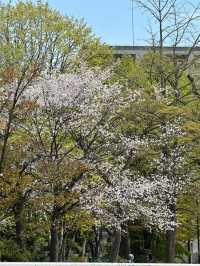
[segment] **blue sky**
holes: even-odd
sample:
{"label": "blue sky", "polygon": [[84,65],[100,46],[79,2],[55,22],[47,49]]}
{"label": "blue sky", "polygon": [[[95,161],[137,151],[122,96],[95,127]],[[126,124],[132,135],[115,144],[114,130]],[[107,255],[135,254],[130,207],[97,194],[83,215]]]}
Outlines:
{"label": "blue sky", "polygon": [[[95,34],[100,37],[102,41],[111,44],[132,45],[132,30],[131,1],[129,0],[49,0],[48,3],[52,6],[59,10],[64,14],[78,18],[84,18],[87,23],[92,29]],[[135,32],[135,43],[140,44],[145,43],[145,41],[148,37],[146,29],[148,22],[143,13],[139,9],[135,7],[134,10]]]}
{"label": "blue sky", "polygon": [[[43,0],[48,2],[50,6],[55,8],[65,15],[72,16],[76,18],[84,18],[87,23],[92,29],[94,34],[99,37],[102,41],[112,45],[133,45],[132,30],[132,7],[131,0]],[[147,40],[149,39],[148,30],[148,26],[150,22],[145,13],[141,10],[134,4],[134,19],[135,45],[148,44]],[[192,0],[193,5],[200,4],[200,0]],[[187,0],[180,0],[180,2],[187,2]],[[12,0],[12,2],[16,2],[18,0]],[[6,0],[2,2],[9,1]]]}

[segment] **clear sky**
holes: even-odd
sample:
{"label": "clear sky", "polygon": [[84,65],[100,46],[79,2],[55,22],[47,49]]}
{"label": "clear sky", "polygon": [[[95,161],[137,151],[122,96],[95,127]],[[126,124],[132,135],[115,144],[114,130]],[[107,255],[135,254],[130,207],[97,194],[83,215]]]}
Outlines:
{"label": "clear sky", "polygon": [[[131,0],[43,0],[48,2],[50,6],[55,8],[65,15],[72,16],[76,18],[84,18],[87,23],[92,29],[93,33],[101,39],[102,41],[112,45],[133,45],[132,22],[132,4]],[[148,26],[150,25],[150,21],[148,20],[147,15],[134,4],[134,33],[135,45],[147,44],[147,40],[149,39],[148,30]],[[187,1],[195,5],[200,4],[200,0]],[[18,0],[12,0],[12,2],[16,2]],[[188,0],[179,0],[185,2]],[[9,1],[6,0],[2,2]]]}
{"label": "clear sky", "polygon": [[[84,18],[87,23],[92,29],[95,34],[100,37],[102,41],[111,44],[132,45],[132,14],[131,9],[132,5],[130,0],[49,0],[48,3],[52,6],[59,10],[64,14],[78,18]],[[146,28],[148,24],[148,22],[143,13],[135,6],[134,9],[135,35],[135,44],[143,44],[148,37]]]}

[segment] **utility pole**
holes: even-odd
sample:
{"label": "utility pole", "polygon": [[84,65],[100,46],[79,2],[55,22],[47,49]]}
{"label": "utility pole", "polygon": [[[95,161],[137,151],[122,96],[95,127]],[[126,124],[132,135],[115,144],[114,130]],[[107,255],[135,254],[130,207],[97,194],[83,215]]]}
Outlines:
{"label": "utility pole", "polygon": [[131,21],[132,35],[132,45],[135,46],[135,37],[134,22],[134,0],[131,0],[131,5],[132,3],[131,8],[131,13],[132,13],[131,17]]}

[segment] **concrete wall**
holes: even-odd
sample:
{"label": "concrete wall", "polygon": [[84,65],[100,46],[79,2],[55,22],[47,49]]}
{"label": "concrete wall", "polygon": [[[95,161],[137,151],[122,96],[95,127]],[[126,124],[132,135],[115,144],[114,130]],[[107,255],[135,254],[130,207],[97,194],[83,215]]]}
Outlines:
{"label": "concrete wall", "polygon": [[[112,46],[114,53],[116,56],[127,55],[131,55],[135,57],[137,58],[135,59],[141,59],[144,55],[146,53],[153,50],[158,51],[159,51],[159,47],[143,46]],[[176,55],[181,56],[187,56],[187,55],[190,50],[190,48],[188,47],[176,47],[175,50]],[[197,48],[194,48],[190,56],[190,60],[191,60],[195,57],[200,56],[200,48],[196,47]],[[164,55],[173,55],[173,51],[174,52],[172,47],[164,47],[163,50]]]}

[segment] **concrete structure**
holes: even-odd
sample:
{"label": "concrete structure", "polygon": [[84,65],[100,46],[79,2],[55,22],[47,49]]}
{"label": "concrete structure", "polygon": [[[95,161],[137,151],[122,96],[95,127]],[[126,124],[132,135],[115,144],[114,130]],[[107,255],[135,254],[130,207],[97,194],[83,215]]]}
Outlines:
{"label": "concrete structure", "polygon": [[[159,51],[159,47],[143,46],[111,46],[113,49],[116,56],[116,57],[120,57],[123,55],[128,55],[132,56],[137,59],[141,59],[144,55],[146,53],[150,51]],[[190,51],[190,47],[176,47],[175,50],[176,55],[181,58],[183,58],[187,56]],[[189,57],[189,60],[193,60],[195,58],[199,56],[200,58],[200,47],[195,47],[192,51]],[[164,55],[171,56],[172,56],[174,52],[174,48],[172,47],[164,47],[163,50]]]}
{"label": "concrete structure", "polygon": [[[200,86],[200,47],[196,47],[191,50],[191,48],[189,47],[176,47],[175,49],[172,47],[164,47],[163,50],[163,54],[166,56],[173,57],[174,52],[180,61],[185,59],[189,56],[188,62],[189,62],[188,68],[188,72],[195,78],[196,85]],[[120,58],[124,55],[128,55],[133,57],[134,59],[139,60],[143,58],[145,54],[151,51],[159,52],[159,47],[143,46],[111,46],[113,49],[114,54],[116,58]]]}

